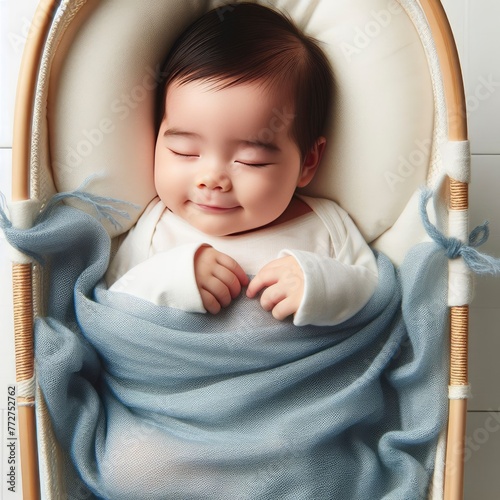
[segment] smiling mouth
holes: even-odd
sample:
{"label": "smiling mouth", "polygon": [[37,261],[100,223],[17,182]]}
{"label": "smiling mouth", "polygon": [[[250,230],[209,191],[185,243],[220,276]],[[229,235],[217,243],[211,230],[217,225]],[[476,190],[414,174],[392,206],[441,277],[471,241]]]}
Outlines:
{"label": "smiling mouth", "polygon": [[232,211],[233,211],[239,208],[239,206],[228,207],[224,207],[212,205],[198,204],[200,203],[194,203],[199,209],[205,212],[214,213],[226,213]]}

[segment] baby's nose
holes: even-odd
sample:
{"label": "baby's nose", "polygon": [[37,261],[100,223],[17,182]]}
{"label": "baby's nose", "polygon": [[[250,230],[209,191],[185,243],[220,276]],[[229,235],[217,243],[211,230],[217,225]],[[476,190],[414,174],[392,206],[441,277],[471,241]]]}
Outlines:
{"label": "baby's nose", "polygon": [[231,188],[231,181],[229,177],[226,173],[222,172],[215,172],[206,172],[200,174],[197,180],[197,188],[206,188],[212,190],[220,190],[223,192],[229,191]]}

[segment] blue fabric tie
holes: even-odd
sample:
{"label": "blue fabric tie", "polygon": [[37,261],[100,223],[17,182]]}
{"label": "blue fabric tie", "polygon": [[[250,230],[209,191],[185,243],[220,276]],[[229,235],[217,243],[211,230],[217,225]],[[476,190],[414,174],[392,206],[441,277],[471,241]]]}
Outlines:
{"label": "blue fabric tie", "polygon": [[472,272],[480,275],[489,274],[496,274],[500,273],[500,259],[479,252],[475,249],[485,243],[489,237],[489,227],[487,221],[477,227],[470,233],[467,244],[454,237],[446,237],[430,222],[427,211],[427,207],[429,200],[433,197],[434,193],[428,189],[423,189],[420,200],[420,212],[422,221],[428,235],[439,245],[445,250],[446,254],[449,259],[455,259],[461,257]]}
{"label": "blue fabric tie", "polygon": [[[121,229],[123,225],[116,219],[119,217],[130,221],[130,215],[124,210],[117,208],[117,205],[128,206],[140,211],[140,205],[110,197],[102,197],[85,191],[90,182],[98,176],[97,175],[91,175],[74,191],[57,193],[49,199],[48,203],[43,207],[32,225],[36,225],[43,221],[48,220],[54,208],[66,199],[77,199],[92,207],[95,211],[96,218],[100,221],[106,220],[116,229]],[[7,233],[10,231],[16,231],[7,215],[7,202],[4,194],[0,191],[0,229]],[[28,248],[23,248],[21,251],[41,264],[44,264],[44,258],[39,254],[34,253]]]}

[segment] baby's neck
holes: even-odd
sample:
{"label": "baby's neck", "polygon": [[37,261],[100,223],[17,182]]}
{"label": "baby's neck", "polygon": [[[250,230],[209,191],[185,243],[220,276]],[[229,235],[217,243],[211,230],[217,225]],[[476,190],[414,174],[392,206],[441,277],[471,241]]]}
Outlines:
{"label": "baby's neck", "polygon": [[294,196],[285,210],[280,216],[268,225],[271,226],[278,225],[284,223],[311,212],[311,209],[308,204],[298,197]]}

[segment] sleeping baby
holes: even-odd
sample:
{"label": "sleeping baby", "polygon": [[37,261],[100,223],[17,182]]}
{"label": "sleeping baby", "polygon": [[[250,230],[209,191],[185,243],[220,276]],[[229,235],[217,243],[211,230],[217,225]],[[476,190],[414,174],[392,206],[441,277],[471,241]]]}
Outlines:
{"label": "sleeping baby", "polygon": [[[325,122],[333,87],[330,66],[316,42],[300,32],[286,17],[257,4],[240,3],[206,13],[182,34],[167,57],[158,109],[154,172],[157,195],[110,259],[110,239],[105,227],[91,214],[59,202],[68,195],[88,202],[110,221],[118,211],[109,199],[83,192],[60,193],[50,200],[31,229],[14,229],[5,216],[0,219],[14,247],[49,265],[45,310],[34,322],[37,379],[59,443],[67,458],[61,466],[70,498],[142,499],[301,500],[368,498],[425,499],[447,410],[447,383],[445,327],[448,313],[445,289],[447,258],[437,245],[418,245],[398,271],[381,252],[374,255],[345,211],[332,201],[297,194],[314,179],[325,149]],[[107,287],[101,281],[107,267]]]}
{"label": "sleeping baby", "polygon": [[331,69],[318,44],[276,11],[255,4],[238,4],[224,11],[223,20],[216,9],[202,16],[181,35],[167,57],[158,109],[158,128],[154,168],[157,197],[151,202],[119,248],[107,272],[106,281],[110,290],[125,292],[153,303],[192,312],[217,314],[245,291],[248,300],[256,300],[279,321],[292,316],[294,325],[336,325],[353,316],[367,303],[376,288],[378,278],[376,258],[347,213],[332,201],[298,195],[296,190],[309,184],[317,170],[325,147],[324,128],[333,88]]}

